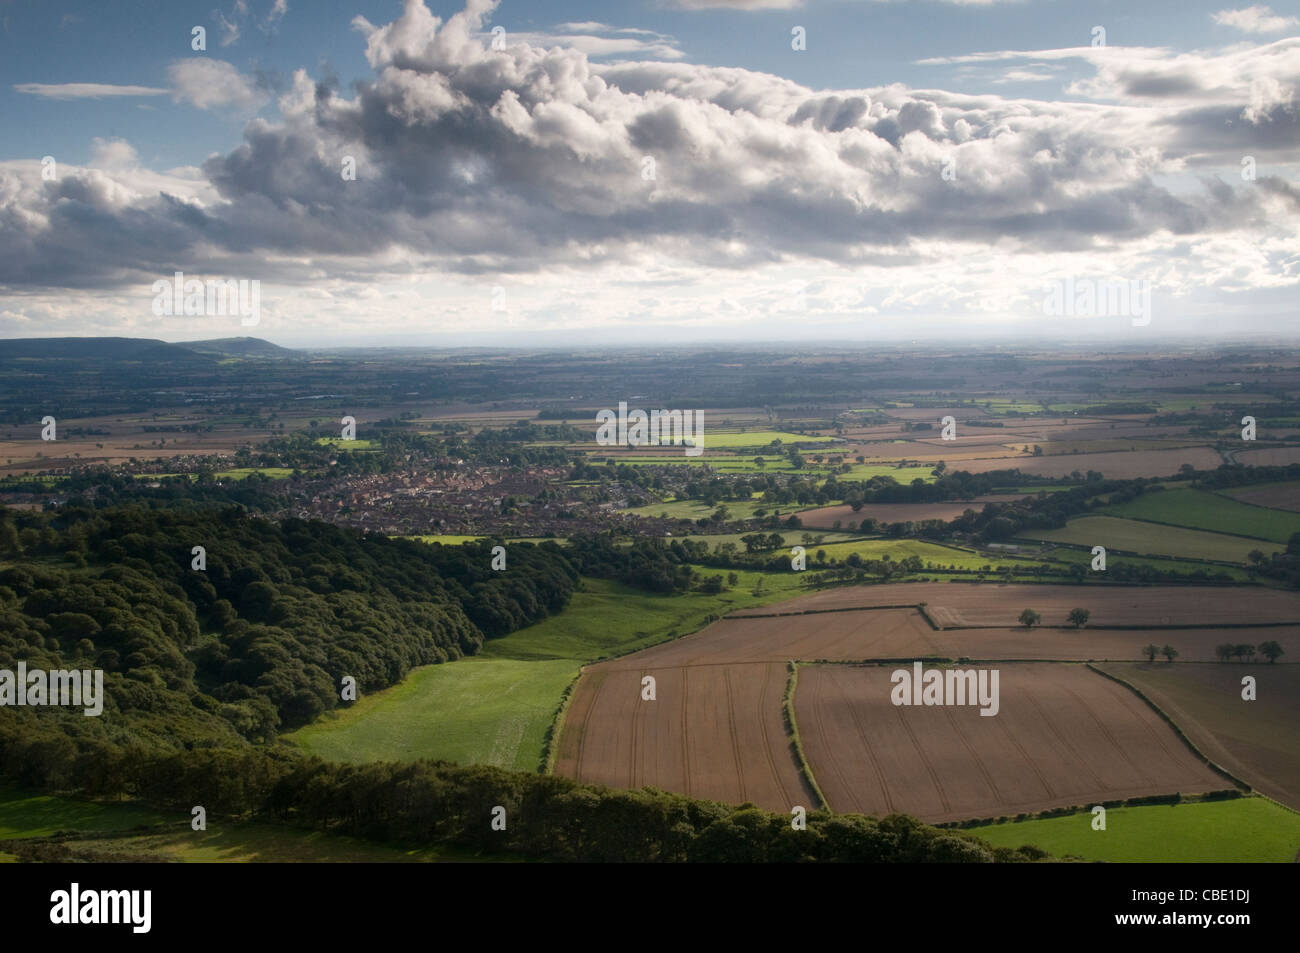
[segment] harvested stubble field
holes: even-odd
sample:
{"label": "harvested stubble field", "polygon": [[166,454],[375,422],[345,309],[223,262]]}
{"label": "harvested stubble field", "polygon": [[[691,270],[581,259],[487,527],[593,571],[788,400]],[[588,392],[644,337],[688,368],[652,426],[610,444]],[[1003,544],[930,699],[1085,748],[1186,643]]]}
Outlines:
{"label": "harvested stubble field", "polygon": [[933,822],[1024,812],[1154,794],[1207,792],[1231,785],[1203,764],[1148,705],[1127,689],[1080,666],[1057,664],[1011,664],[1000,668],[1000,709],[996,717],[982,717],[978,706],[894,706],[891,701],[891,666],[814,665],[801,667],[795,702],[804,751],[833,810],[878,815],[899,811]]}
{"label": "harvested stubble field", "polygon": [[[1131,663],[1110,663],[1098,667],[1136,686],[1172,718],[1205,755],[1270,797],[1300,812],[1300,664],[1232,663],[1199,665]],[[1241,696],[1243,674],[1256,677],[1257,700],[1245,701]],[[1293,637],[1270,634],[1295,656],[1300,655],[1300,642]]]}
{"label": "harvested stubble field", "polygon": [[[1271,639],[1300,647],[1300,625],[1254,629],[1206,628],[1131,629],[1127,628],[1083,629],[1004,627],[954,628],[936,632],[915,609],[900,608],[826,612],[799,616],[753,617],[738,613],[698,633],[607,664],[611,666],[721,664],[737,661],[832,660],[948,658],[1074,661],[1143,659],[1142,647],[1151,642],[1174,645],[1183,661],[1213,661],[1218,643]],[[1064,623],[1068,610],[1043,615],[1049,622]],[[784,610],[786,603],[767,610]]]}
{"label": "harvested stubble field", "polygon": [[1223,491],[1224,495],[1246,503],[1293,512],[1300,512],[1300,483],[1292,482],[1245,487]]}
{"label": "harvested stubble field", "polygon": [[1276,447],[1270,448],[1237,451],[1234,455],[1236,462],[1249,466],[1283,466],[1300,462],[1300,447]]}
{"label": "harvested stubble field", "polygon": [[[1211,660],[1218,642],[1274,638],[1286,645],[1300,645],[1300,596],[1273,590],[1158,587],[998,586],[901,584],[834,590],[731,615],[694,634],[584,669],[561,733],[557,773],[585,781],[620,786],[650,786],[737,803],[747,800],[779,812],[813,803],[793,760],[781,713],[787,661],[921,658],[1138,660],[1147,641],[1174,644],[1184,660]],[[1069,755],[1089,767],[1081,776],[1086,788],[1042,780],[1022,764],[988,769],[994,785],[976,766],[956,799],[934,796],[892,806],[934,820],[1033,810],[1076,803],[1076,799],[1226,788],[1224,778],[1202,787],[1203,775],[1184,764],[1182,743],[1144,703],[1126,689],[1078,666],[1008,662],[1005,670],[1037,672],[1047,678],[1044,688],[1016,688],[1011,699],[1063,710],[1097,736],[1127,739],[1140,769],[1105,747]],[[1255,630],[1202,628],[1031,630],[1009,625],[1026,605],[1038,608],[1049,621],[1063,621],[1070,608],[1084,605],[1111,625],[1196,625],[1295,620],[1296,625]],[[983,626],[936,631],[912,605],[922,602],[953,624]],[[804,672],[821,672],[821,665],[801,668],[795,705],[807,752]],[[1049,755],[1045,778],[1074,764],[1063,755]],[[643,676],[656,678],[656,700],[641,700]],[[820,782],[825,750],[808,758]],[[1028,773],[1027,789],[1008,774],[1005,785],[1000,771]],[[777,615],[811,608],[847,610]],[[859,810],[839,803],[826,791],[835,809]]]}
{"label": "harvested stubble field", "polygon": [[742,610],[729,618],[758,614],[919,604],[925,602],[932,617],[942,616],[941,625],[1016,627],[1021,610],[1029,607],[1041,612],[1046,624],[1062,624],[1071,608],[1082,607],[1091,611],[1090,626],[1203,626],[1281,623],[1300,625],[1300,594],[1256,587],[1119,586],[1086,585],[1014,585],[962,583],[903,583],[883,585],[847,587],[825,590],[762,609]]}
{"label": "harvested stubble field", "polygon": [[[782,618],[722,620],[693,635],[585,669],[564,723],[556,772],[587,782],[632,787],[645,785],[736,803],[748,800],[772,810],[787,811],[796,804],[811,808],[816,801],[804,784],[791,754],[781,712],[789,658],[860,658],[873,654],[928,655],[925,638],[934,632],[913,609],[851,614],[858,618],[814,617],[818,622]],[[642,701],[642,678],[648,674],[656,679],[656,700]],[[820,625],[821,619],[835,619],[832,625]]]}
{"label": "harvested stubble field", "polygon": [[[692,665],[720,665],[755,662],[783,662],[793,659],[858,660],[868,658],[907,658],[944,655],[944,632],[936,632],[914,608],[897,608],[791,617],[744,618],[735,615],[718,621],[696,633],[588,669],[609,668],[643,670],[652,667],[674,667]],[[782,609],[787,602],[770,608]]]}
{"label": "harvested stubble field", "polygon": [[[735,803],[750,801],[771,810],[788,811],[796,804],[811,808],[816,802],[795,765],[784,728],[782,706],[788,669],[784,663],[703,664],[675,667],[613,667],[616,663],[597,665],[585,673],[566,718],[556,772],[587,782],[624,787],[651,786],[703,798]],[[656,700],[642,700],[642,675],[656,678]]]}
{"label": "harvested stubble field", "polygon": [[1083,473],[1093,469],[1112,479],[1131,479],[1139,477],[1163,477],[1177,475],[1182,464],[1190,464],[1198,469],[1215,469],[1224,462],[1218,453],[1206,446],[1193,446],[1179,449],[1069,454],[1038,457],[1023,457],[1010,464],[1006,459],[972,460],[964,461],[959,469],[975,473],[1014,467],[1024,473],[1053,477],[1068,476],[1076,470]]}

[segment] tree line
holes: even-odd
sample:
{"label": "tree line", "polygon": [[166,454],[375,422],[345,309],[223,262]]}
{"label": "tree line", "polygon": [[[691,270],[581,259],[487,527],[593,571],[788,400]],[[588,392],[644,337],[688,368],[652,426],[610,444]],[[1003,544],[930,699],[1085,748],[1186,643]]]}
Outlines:
{"label": "tree line", "polygon": [[[266,818],[328,832],[399,844],[446,844],[481,852],[580,862],[746,862],[971,863],[1036,861],[1047,855],[1033,847],[995,848],[966,833],[930,827],[905,814],[876,818],[808,811],[805,830],[795,830],[792,815],[769,812],[751,805],[731,806],[651,789],[616,790],[552,776],[438,762],[340,764],[304,757],[287,748],[209,747],[173,751],[107,746],[78,756],[59,732],[32,730],[8,721],[0,724],[0,772],[33,788],[100,796],[127,795],[188,818],[192,805],[203,804],[212,818],[224,815]],[[504,823],[504,829],[493,828],[494,816]]]}
{"label": "tree line", "polygon": [[477,652],[485,638],[499,637],[563,609],[579,582],[578,570],[555,543],[508,546],[508,572],[492,571],[490,543],[443,548],[294,519],[274,524],[229,507],[219,511],[155,510],[130,507],[96,510],[69,506],[50,513],[14,513],[0,508],[0,555],[16,561],[0,572],[0,669],[26,660],[29,668],[104,670],[107,700],[102,718],[73,717],[59,708],[14,709],[12,714],[61,724],[73,741],[176,745],[271,741],[279,731],[303,725],[341,703],[341,679],[350,675],[363,693],[398,683],[413,666],[451,661]]}

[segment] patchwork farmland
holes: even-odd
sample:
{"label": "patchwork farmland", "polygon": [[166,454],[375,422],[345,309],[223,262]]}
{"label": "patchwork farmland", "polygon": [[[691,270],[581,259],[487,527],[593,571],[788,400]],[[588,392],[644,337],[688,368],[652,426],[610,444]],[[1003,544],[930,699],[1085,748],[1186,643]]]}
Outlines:
{"label": "patchwork farmland", "polygon": [[[1182,663],[1212,663],[1223,641],[1274,638],[1291,645],[1300,642],[1300,596],[1283,591],[1173,587],[996,586],[913,583],[828,590],[766,607],[740,610],[694,634],[584,669],[562,731],[556,771],[579,780],[623,787],[650,786],[782,811],[815,802],[814,782],[832,810],[876,814],[903,812],[937,823],[1168,794],[1201,794],[1234,787],[1234,782],[1209,767],[1139,694],[1080,663],[1107,659],[1136,667],[1148,642],[1175,644]],[[891,672],[914,659],[1000,670],[1002,700],[996,717],[981,716],[975,707],[895,707],[890,700]],[[805,765],[800,764],[782,705],[792,661],[798,663],[792,706]],[[1050,626],[1030,629],[1014,622],[1025,606],[1038,609]],[[1093,621],[1077,629],[1064,622],[1071,607],[1089,606]],[[1176,669],[1223,673],[1232,666],[1180,664]],[[653,679],[654,699],[642,697],[647,677]],[[1287,683],[1281,694],[1293,698],[1296,686]]]}

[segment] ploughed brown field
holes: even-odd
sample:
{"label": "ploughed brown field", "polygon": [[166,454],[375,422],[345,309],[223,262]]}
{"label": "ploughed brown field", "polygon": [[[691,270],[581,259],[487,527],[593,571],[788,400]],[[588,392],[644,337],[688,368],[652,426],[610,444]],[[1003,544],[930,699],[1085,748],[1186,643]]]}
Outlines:
{"label": "ploughed brown field", "polygon": [[[795,765],[781,714],[789,661],[943,658],[1003,663],[1002,714],[979,719],[962,731],[949,727],[950,754],[936,761],[940,736],[919,735],[909,769],[871,810],[900,810],[933,820],[1015,813],[1094,800],[1228,787],[1221,777],[1211,783],[1181,760],[1182,743],[1136,696],[1079,666],[1026,660],[1138,660],[1146,643],[1171,644],[1180,652],[1178,664],[1214,660],[1215,644],[1276,639],[1286,647],[1300,647],[1300,596],[1275,590],[1223,588],[1032,586],[903,584],[837,589],[733,615],[687,637],[585,668],[562,728],[556,772],[584,781],[627,787],[651,786],[733,803],[749,801],[779,812],[814,803]],[[823,774],[850,770],[836,765],[847,759],[861,772],[869,769],[868,743],[896,751],[899,715],[882,693],[889,719],[858,703],[864,690],[833,680],[862,678],[835,672],[874,672],[878,669],[809,665],[801,667],[795,704],[810,766],[835,810],[865,810],[845,781],[833,795]],[[1169,625],[1156,629],[1026,629],[1008,623],[1025,607],[1036,607],[1049,622],[1063,623],[1070,607],[1088,607],[1104,625]],[[1055,754],[1033,739],[1057,722],[1030,729],[1017,720],[1035,706],[1052,710],[1068,742]],[[960,765],[952,781],[925,789],[908,781],[929,757],[935,764]],[[813,692],[823,699],[820,717],[829,727],[812,729],[802,714]],[[1179,628],[1175,626],[1281,621],[1296,620],[1295,625],[1252,628]],[[937,630],[913,606],[922,601],[949,624],[983,626]],[[642,677],[655,677],[656,700],[642,700]],[[1119,753],[1096,739],[1117,738],[1130,747]],[[824,732],[822,741],[810,744],[808,731]],[[1068,784],[1062,776],[1077,769],[1080,777]],[[971,712],[952,712],[959,724]]]}
{"label": "ploughed brown field", "polygon": [[1300,513],[1300,483],[1238,488],[1226,491],[1225,495],[1243,502],[1265,507],[1281,509]]}
{"label": "ploughed brown field", "polygon": [[1283,466],[1292,464],[1300,461],[1300,447],[1280,447],[1263,449],[1239,451],[1234,455],[1237,462],[1250,466]]}
{"label": "ploughed brown field", "polygon": [[[788,666],[780,662],[610,668],[601,664],[585,671],[566,719],[556,772],[587,782],[630,788],[649,786],[728,803],[751,802],[773,810],[788,811],[796,804],[812,810],[817,801],[804,783],[791,754],[783,720],[782,704]],[[642,675],[656,678],[656,701],[642,701]]]}
{"label": "ploughed brown field", "polygon": [[1068,476],[1076,470],[1082,473],[1092,470],[1101,472],[1108,479],[1131,479],[1139,477],[1165,477],[1177,474],[1182,464],[1190,464],[1198,469],[1215,469],[1224,463],[1222,457],[1210,447],[1196,446],[1177,449],[1118,451],[1094,453],[1066,454],[1018,459],[1013,464],[1004,459],[972,460],[963,461],[959,469],[974,473],[1015,467],[1023,472],[1052,477]]}
{"label": "ploughed brown field", "polygon": [[1078,665],[1014,664],[999,668],[999,713],[982,717],[978,706],[895,706],[891,700],[891,666],[801,665],[795,707],[805,753],[830,807],[835,811],[881,815],[897,811],[933,822],[1034,811],[1159,793],[1201,793],[1232,786],[1202,763],[1148,705],[1124,687]]}
{"label": "ploughed brown field", "polygon": [[[1259,661],[1206,665],[1175,665],[1140,663],[1109,663],[1098,667],[1136,686],[1165,711],[1207,756],[1261,792],[1300,812],[1300,664],[1269,663]],[[1248,701],[1241,698],[1243,675],[1256,678],[1256,700]],[[1285,649],[1297,643],[1278,637]]]}
{"label": "ploughed brown field", "polygon": [[[1027,607],[1040,611],[1047,626],[1063,625],[1070,609],[1078,607],[1090,610],[1089,626],[1187,626],[1280,623],[1300,624],[1300,594],[1278,590],[1240,587],[1014,585],[961,583],[910,583],[849,587],[826,590],[775,605],[734,613],[730,618],[775,613],[928,603],[928,612],[940,626],[1016,626],[1021,612]],[[1283,636],[1259,635],[1264,639]]]}

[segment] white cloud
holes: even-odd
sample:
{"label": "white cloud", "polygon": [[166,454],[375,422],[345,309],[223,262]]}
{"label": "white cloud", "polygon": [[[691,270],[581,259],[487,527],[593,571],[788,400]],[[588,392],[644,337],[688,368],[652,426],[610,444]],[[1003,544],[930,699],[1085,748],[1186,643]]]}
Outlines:
{"label": "white cloud", "polygon": [[1247,8],[1221,10],[1211,15],[1215,23],[1237,29],[1244,32],[1255,34],[1264,34],[1280,32],[1300,26],[1300,18],[1275,15],[1269,6],[1257,5]]}
{"label": "white cloud", "polygon": [[134,85],[119,85],[99,83],[66,83],[58,84],[22,83],[12,86],[18,92],[56,100],[93,99],[111,97],[166,95],[168,89]]}
{"label": "white cloud", "polygon": [[138,167],[138,157],[135,149],[127,141],[120,139],[107,140],[97,137],[92,140],[91,151],[92,155],[91,166],[111,171],[120,171]]}
{"label": "white cloud", "polygon": [[1066,91],[1072,95],[1133,105],[1142,104],[1191,107],[1234,106],[1283,107],[1296,100],[1300,82],[1300,38],[1285,38],[1261,46],[1239,45],[1219,51],[1194,51],[1179,53],[1160,47],[1087,46],[1046,50],[1003,50],[917,60],[917,65],[991,64],[1017,60],[1048,61],[1079,60],[1093,67],[1093,75],[1071,84]]}
{"label": "white cloud", "polygon": [[215,13],[221,33],[220,44],[224,48],[237,42],[241,34],[239,22],[233,17],[228,18],[218,10]]}
{"label": "white cloud", "polygon": [[1010,69],[1005,71],[999,76],[989,81],[995,85],[1002,85],[1026,82],[1040,82],[1060,79],[1052,70],[1038,69]]}
{"label": "white cloud", "polygon": [[243,75],[230,62],[204,57],[196,57],[174,62],[168,68],[168,77],[172,87],[173,98],[176,102],[187,103],[201,109],[229,106],[246,109],[260,108],[268,99],[251,78]]}
{"label": "white cloud", "polygon": [[[679,62],[600,62],[574,45],[537,46],[514,34],[506,50],[490,49],[491,0],[476,0],[446,21],[410,0],[402,16],[380,28],[356,17],[373,73],[349,99],[299,69],[280,101],[278,117],[248,122],[241,145],[205,162],[199,187],[183,173],[167,188],[150,182],[125,143],[98,146],[92,170],[64,170],[57,186],[40,185],[38,166],[0,167],[0,284],[53,300],[71,285],[87,295],[147,284],[174,268],[260,278],[283,298],[281,317],[331,327],[414,328],[435,313],[440,326],[493,328],[490,287],[506,286],[512,320],[529,329],[648,325],[789,329],[792,309],[807,309],[807,322],[849,328],[875,312],[873,329],[894,319],[998,312],[1041,321],[1040,283],[1061,274],[1149,277],[1160,292],[1209,307],[1221,295],[1292,292],[1300,282],[1300,202],[1296,188],[1295,41],[1182,54],[1156,49],[1011,51],[952,58],[993,68],[1008,62],[1037,74],[1073,58],[1093,71],[1076,93],[1099,101],[1058,101],[890,87],[818,91],[768,73]],[[1260,161],[1257,182],[1236,178],[1239,158],[1249,153]],[[572,24],[572,35],[627,36],[602,24]],[[356,181],[340,178],[342,156],[356,158]],[[228,89],[230,76],[207,77],[206,86]],[[295,288],[330,292],[310,299]]]}
{"label": "white cloud", "polygon": [[[596,23],[564,24],[556,28],[556,32],[507,34],[507,43],[522,43],[532,46],[546,47],[558,45],[581,51],[589,57],[600,58],[612,56],[657,58],[671,60],[684,58],[684,54],[677,46],[673,38],[647,30],[619,29]],[[487,34],[483,42],[490,42],[491,34]]]}

